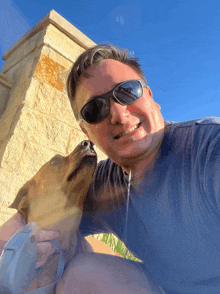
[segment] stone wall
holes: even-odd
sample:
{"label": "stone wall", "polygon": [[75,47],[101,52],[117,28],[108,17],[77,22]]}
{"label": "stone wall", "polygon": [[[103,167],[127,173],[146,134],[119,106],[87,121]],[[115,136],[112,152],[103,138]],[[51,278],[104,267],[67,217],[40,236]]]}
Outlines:
{"label": "stone wall", "polygon": [[7,76],[1,72],[0,73],[0,118],[4,111],[5,111],[6,107],[10,94],[10,89],[11,89],[13,85],[13,81]]}
{"label": "stone wall", "polygon": [[[78,143],[86,138],[75,121],[66,92],[65,83],[68,72],[79,54],[88,48],[96,44],[92,41],[57,13],[53,9],[9,49],[3,54],[4,65],[0,73],[0,197],[0,226],[17,211],[8,208],[22,185],[36,173],[39,168],[55,154],[68,155]],[[97,149],[99,160],[107,157]]]}

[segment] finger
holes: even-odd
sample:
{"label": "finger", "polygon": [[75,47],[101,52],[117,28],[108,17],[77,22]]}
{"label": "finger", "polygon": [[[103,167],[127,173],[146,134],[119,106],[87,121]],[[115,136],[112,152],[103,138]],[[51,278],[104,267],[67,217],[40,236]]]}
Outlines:
{"label": "finger", "polygon": [[37,246],[37,260],[39,261],[41,259],[45,258],[47,259],[51,254],[55,252],[55,248],[48,242],[44,242],[42,243],[38,243]]}
{"label": "finger", "polygon": [[36,222],[30,222],[28,223],[31,229],[33,235],[36,235],[40,229]]}
{"label": "finger", "polygon": [[37,262],[35,268],[39,268],[39,267],[43,266],[46,261],[44,259],[43,261]]}
{"label": "finger", "polygon": [[40,242],[54,239],[58,237],[59,235],[60,234],[56,231],[48,230],[49,231],[43,230],[42,231],[36,222],[29,222],[32,232],[33,235],[36,235],[37,239],[37,242]]}
{"label": "finger", "polygon": [[59,235],[60,234],[56,231],[49,231],[41,230],[37,232],[37,241],[40,242],[46,241],[48,240],[52,240],[58,237]]}
{"label": "finger", "polygon": [[48,242],[44,242],[42,243],[38,243],[37,246],[37,261],[36,268],[37,268],[43,265],[47,260],[50,255],[55,252],[55,248]]}

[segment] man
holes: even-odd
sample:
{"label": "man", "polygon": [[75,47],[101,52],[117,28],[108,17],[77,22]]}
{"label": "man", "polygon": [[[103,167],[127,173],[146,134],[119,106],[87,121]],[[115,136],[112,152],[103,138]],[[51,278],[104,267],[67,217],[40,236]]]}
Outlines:
{"label": "man", "polygon": [[[80,229],[84,235],[100,232],[111,232],[116,234],[143,263],[137,263],[112,256],[106,256],[90,253],[78,255],[67,269],[57,288],[58,293],[146,293],[193,294],[198,293],[212,294],[220,293],[220,255],[218,246],[220,239],[219,195],[220,155],[220,118],[208,118],[179,123],[164,122],[159,105],[154,102],[151,91],[146,82],[137,60],[114,47],[103,45],[88,50],[80,56],[74,65],[67,83],[69,96],[74,113],[83,131],[93,143],[98,146],[110,159],[100,162],[93,182],[90,187],[85,203],[84,214]],[[127,200],[128,174],[132,176],[130,196]]]}
{"label": "man", "polygon": [[[138,63],[133,57],[129,58],[126,52],[121,54],[116,48],[108,46],[98,46],[85,52],[75,63],[67,82],[68,93],[75,116],[82,130],[93,143],[98,147],[115,163],[120,167],[120,172],[125,172],[124,182],[121,186],[113,187],[100,186],[95,194],[90,191],[88,195],[94,195],[85,203],[86,211],[91,212],[83,218],[87,228],[82,229],[82,233],[90,235],[89,228],[92,222],[97,222],[96,226],[91,226],[91,233],[106,232],[112,232],[104,227],[100,217],[103,213],[109,216],[114,215],[114,205],[118,200],[112,198],[122,196],[120,192],[127,186],[126,173],[131,172],[133,181],[139,181],[147,169],[151,168],[162,142],[165,130],[165,124],[160,111],[160,106],[154,102],[150,88],[146,85],[146,81]],[[117,284],[117,279],[120,272],[124,272],[129,263],[120,261],[120,266],[117,266],[117,260],[106,256],[98,257],[88,253],[85,266],[91,263],[93,271],[91,276],[86,270],[80,278],[75,269],[81,264],[86,257],[78,258],[69,274],[64,277],[66,289],[78,283],[82,285],[87,273],[92,285],[96,279],[96,287],[102,289],[102,293],[106,292],[103,287],[108,284],[114,285],[114,289],[109,289],[109,293],[148,293],[149,284],[143,276],[142,266],[131,263],[129,279],[124,277]],[[94,272],[100,273],[100,265],[102,259],[107,268],[101,271],[105,273],[99,279]],[[130,99],[130,105],[118,103],[117,99],[121,96]],[[109,93],[106,98],[96,98],[114,89],[114,93]],[[113,267],[113,272],[108,269],[111,263]],[[108,204],[111,197],[113,208]],[[92,211],[96,217],[90,218]],[[120,92],[118,98],[112,97]],[[136,277],[132,279],[132,271]],[[94,55],[92,64],[89,62]],[[78,277],[73,280],[73,276]],[[162,293],[158,288],[158,293]]]}

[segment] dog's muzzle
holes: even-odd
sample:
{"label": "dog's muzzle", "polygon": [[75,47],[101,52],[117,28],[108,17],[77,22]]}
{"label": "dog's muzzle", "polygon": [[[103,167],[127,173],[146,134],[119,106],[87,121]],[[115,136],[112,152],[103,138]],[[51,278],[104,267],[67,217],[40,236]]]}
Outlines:
{"label": "dog's muzzle", "polygon": [[90,141],[89,140],[85,140],[80,143],[80,147],[83,149],[91,149],[89,150],[93,153],[95,153],[94,148],[93,149],[94,144]]}

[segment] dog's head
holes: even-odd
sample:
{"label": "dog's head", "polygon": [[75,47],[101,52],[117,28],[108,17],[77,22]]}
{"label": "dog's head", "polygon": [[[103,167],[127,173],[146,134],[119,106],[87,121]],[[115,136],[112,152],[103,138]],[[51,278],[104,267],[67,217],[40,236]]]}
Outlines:
{"label": "dog's head", "polygon": [[80,143],[69,156],[66,157],[59,155],[54,156],[51,160],[44,164],[33,178],[24,185],[19,191],[13,203],[11,204],[10,208],[15,208],[24,216],[27,222],[33,221],[37,223],[41,228],[61,230],[65,227],[65,230],[73,226],[78,226],[81,218],[83,206],[83,202],[93,177],[93,175],[97,165],[97,156],[93,148],[93,144],[87,140]]}

